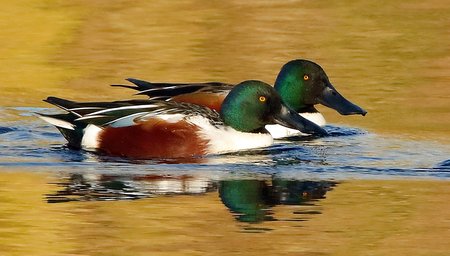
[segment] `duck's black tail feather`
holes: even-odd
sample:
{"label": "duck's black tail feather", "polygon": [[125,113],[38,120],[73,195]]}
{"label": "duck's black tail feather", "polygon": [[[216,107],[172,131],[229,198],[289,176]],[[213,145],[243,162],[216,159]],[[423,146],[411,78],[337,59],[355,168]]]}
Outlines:
{"label": "duck's black tail feather", "polygon": [[71,113],[61,114],[48,114],[36,113],[40,118],[49,123],[53,125],[58,129],[68,142],[68,146],[75,148],[81,148],[81,142],[83,134],[83,130],[87,125],[80,123],[75,124],[75,119],[79,117]]}
{"label": "duck's black tail feather", "polygon": [[132,89],[139,91],[139,92],[147,90],[156,88],[158,87],[157,84],[155,84],[142,80],[132,78],[128,78],[124,80],[126,80],[134,84],[134,85],[113,84],[110,86],[116,87],[120,87]]}
{"label": "duck's black tail feather", "polygon": [[146,95],[150,97],[150,99],[166,100],[179,95],[193,93],[201,91],[214,92],[224,90],[230,90],[230,84],[218,82],[191,83],[154,83],[141,80],[133,78],[127,78],[126,80],[134,84],[136,86],[128,85],[115,84],[110,86],[127,88],[132,89],[138,91],[137,95]]}
{"label": "duck's black tail feather", "polygon": [[49,103],[58,107],[69,112],[70,112],[70,109],[78,107],[77,103],[73,101],[68,100],[56,97],[51,96],[46,99],[42,100],[45,102]]}

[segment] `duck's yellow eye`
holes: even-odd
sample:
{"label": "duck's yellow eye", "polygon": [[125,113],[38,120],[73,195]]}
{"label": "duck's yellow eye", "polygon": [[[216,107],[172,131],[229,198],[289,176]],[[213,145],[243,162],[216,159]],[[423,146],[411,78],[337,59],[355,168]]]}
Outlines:
{"label": "duck's yellow eye", "polygon": [[259,99],[260,102],[265,102],[266,101],[266,97],[264,96],[260,96]]}
{"label": "duck's yellow eye", "polygon": [[310,79],[309,78],[309,77],[306,73],[303,78],[305,81]]}

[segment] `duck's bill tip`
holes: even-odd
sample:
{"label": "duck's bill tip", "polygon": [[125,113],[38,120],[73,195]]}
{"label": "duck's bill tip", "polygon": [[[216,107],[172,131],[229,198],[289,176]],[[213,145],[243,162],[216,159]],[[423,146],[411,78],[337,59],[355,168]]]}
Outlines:
{"label": "duck's bill tip", "polygon": [[355,105],[345,111],[337,111],[342,115],[359,115],[366,116],[367,113],[369,113],[365,110],[356,105],[352,104]]}
{"label": "duck's bill tip", "polygon": [[342,115],[360,115],[365,116],[368,112],[357,105],[349,101],[333,88],[326,87],[318,99],[319,103],[335,110]]}

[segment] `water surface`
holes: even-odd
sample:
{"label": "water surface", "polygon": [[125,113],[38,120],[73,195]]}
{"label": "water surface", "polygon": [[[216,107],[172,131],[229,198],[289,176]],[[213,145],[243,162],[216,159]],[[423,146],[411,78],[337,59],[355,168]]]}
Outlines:
{"label": "water surface", "polygon": [[[269,1],[83,1],[41,1],[3,2],[0,17],[1,61],[0,78],[0,255],[7,255],[385,255],[447,255],[449,251],[450,223],[448,201],[450,194],[449,77],[449,5],[444,1],[415,2],[369,1],[291,1],[282,3]],[[272,83],[283,63],[296,58],[310,59],[322,65],[335,87],[350,100],[368,110],[368,116],[341,116],[329,109],[319,107],[328,121],[329,137],[283,140],[268,148],[196,159],[135,161],[98,155],[69,149],[56,129],[36,118],[34,112],[57,112],[41,100],[50,95],[79,100],[114,100],[132,98],[132,91],[107,86],[123,82],[125,77],[133,77],[156,81],[190,82],[218,80],[231,83],[249,79],[258,79]]]}

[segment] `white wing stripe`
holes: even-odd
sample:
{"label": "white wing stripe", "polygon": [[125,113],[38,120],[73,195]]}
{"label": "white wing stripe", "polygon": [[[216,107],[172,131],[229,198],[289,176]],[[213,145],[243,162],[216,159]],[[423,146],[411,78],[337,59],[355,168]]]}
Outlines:
{"label": "white wing stripe", "polygon": [[145,105],[127,106],[114,108],[108,109],[106,109],[99,111],[87,114],[86,116],[90,116],[97,115],[110,112],[122,110],[133,109],[138,109],[155,108],[159,106],[154,104],[148,104],[150,105]]}

